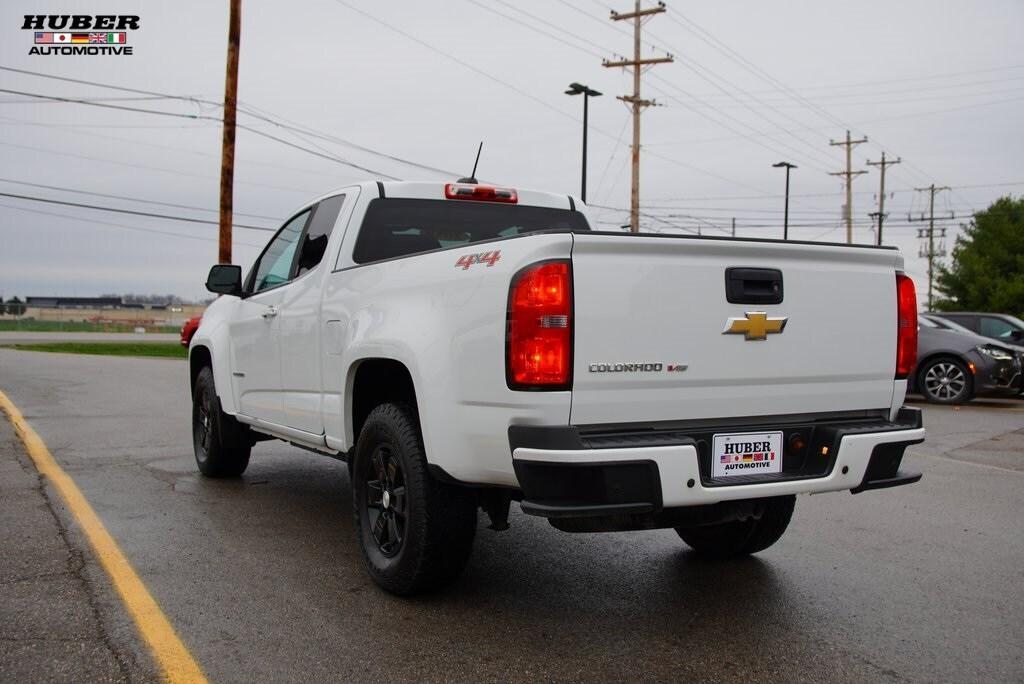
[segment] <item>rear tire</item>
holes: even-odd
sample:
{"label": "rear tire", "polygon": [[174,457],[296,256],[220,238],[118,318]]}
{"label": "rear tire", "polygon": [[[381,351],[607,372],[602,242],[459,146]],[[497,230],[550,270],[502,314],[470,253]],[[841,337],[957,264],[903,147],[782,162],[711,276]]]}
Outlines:
{"label": "rear tire", "polygon": [[947,356],[930,361],[919,370],[916,384],[917,388],[928,402],[942,404],[962,404],[973,398],[973,387],[972,376],[965,365],[959,360]]}
{"label": "rear tire", "polygon": [[192,421],[194,452],[198,468],[204,476],[214,478],[228,478],[240,476],[246,469],[250,459],[251,445],[248,441],[246,432],[236,420],[222,411],[217,397],[211,368],[207,366],[200,370],[194,385]]}
{"label": "rear tire", "polygon": [[410,406],[402,404],[382,404],[371,411],[361,430],[356,447],[352,469],[354,520],[357,539],[371,578],[386,591],[405,596],[440,587],[452,581],[461,573],[469,559],[477,525],[477,502],[471,490],[437,481],[429,475],[416,413]]}
{"label": "rear tire", "polygon": [[789,525],[795,506],[795,495],[762,499],[764,507],[760,518],[754,518],[711,525],[675,528],[679,537],[699,555],[714,558],[732,558],[759,552],[771,546],[781,538]]}

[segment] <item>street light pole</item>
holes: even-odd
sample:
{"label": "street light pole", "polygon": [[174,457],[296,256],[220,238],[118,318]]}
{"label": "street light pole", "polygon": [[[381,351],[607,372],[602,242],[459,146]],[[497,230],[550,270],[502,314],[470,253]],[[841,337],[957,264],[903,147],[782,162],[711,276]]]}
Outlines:
{"label": "street light pole", "polygon": [[587,162],[588,132],[588,105],[589,97],[596,97],[603,94],[586,86],[573,82],[565,92],[568,95],[573,96],[582,94],[584,103],[583,114],[582,164],[581,183],[581,199],[585,204],[586,198]]}
{"label": "street light pole", "polygon": [[786,170],[784,215],[784,240],[788,240],[788,215],[790,170],[798,167],[795,165],[785,161],[773,164],[773,168],[785,168]]}

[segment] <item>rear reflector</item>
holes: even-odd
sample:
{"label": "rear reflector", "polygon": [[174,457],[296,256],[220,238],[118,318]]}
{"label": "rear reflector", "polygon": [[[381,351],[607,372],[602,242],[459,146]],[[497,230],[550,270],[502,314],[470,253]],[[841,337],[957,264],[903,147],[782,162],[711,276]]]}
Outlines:
{"label": "rear reflector", "polygon": [[908,377],[914,368],[917,359],[918,337],[917,308],[915,285],[910,277],[897,273],[896,278],[897,310],[898,324],[896,358],[896,379],[903,379]]}
{"label": "rear reflector", "polygon": [[499,188],[492,186],[457,183],[450,183],[445,185],[445,198],[450,199],[460,199],[478,201],[484,201],[504,203],[518,203],[518,198],[516,190],[508,188]]}
{"label": "rear reflector", "polygon": [[539,263],[525,268],[513,278],[510,288],[507,315],[507,346],[506,373],[508,387],[518,390],[562,390],[571,388],[572,348],[572,282],[570,261],[557,260]]}

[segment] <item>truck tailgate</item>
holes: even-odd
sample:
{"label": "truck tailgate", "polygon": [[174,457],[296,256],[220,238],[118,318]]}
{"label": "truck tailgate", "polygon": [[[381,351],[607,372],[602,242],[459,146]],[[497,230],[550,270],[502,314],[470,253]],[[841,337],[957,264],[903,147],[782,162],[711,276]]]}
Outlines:
{"label": "truck tailgate", "polygon": [[[576,425],[762,416],[889,408],[893,397],[897,327],[895,272],[903,266],[897,250],[812,244],[626,235],[575,234],[572,258],[575,319],[571,422]],[[726,268],[776,269],[782,273],[782,302],[775,304],[742,303],[758,299],[758,283],[727,302]],[[732,319],[740,319],[736,328],[759,333],[758,311],[770,319],[786,319],[782,330],[757,341],[742,334],[723,334]]]}

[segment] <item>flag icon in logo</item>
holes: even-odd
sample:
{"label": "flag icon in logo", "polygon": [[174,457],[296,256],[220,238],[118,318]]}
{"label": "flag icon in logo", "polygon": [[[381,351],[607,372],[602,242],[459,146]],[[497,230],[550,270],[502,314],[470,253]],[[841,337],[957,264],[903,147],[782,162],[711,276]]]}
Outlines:
{"label": "flag icon in logo", "polygon": [[34,37],[34,44],[59,44],[63,43],[70,44],[72,41],[72,33],[39,32],[35,32]]}
{"label": "flag icon in logo", "polygon": [[126,32],[108,32],[74,33],[34,32],[34,44],[80,44],[84,43],[95,44],[126,44]]}

